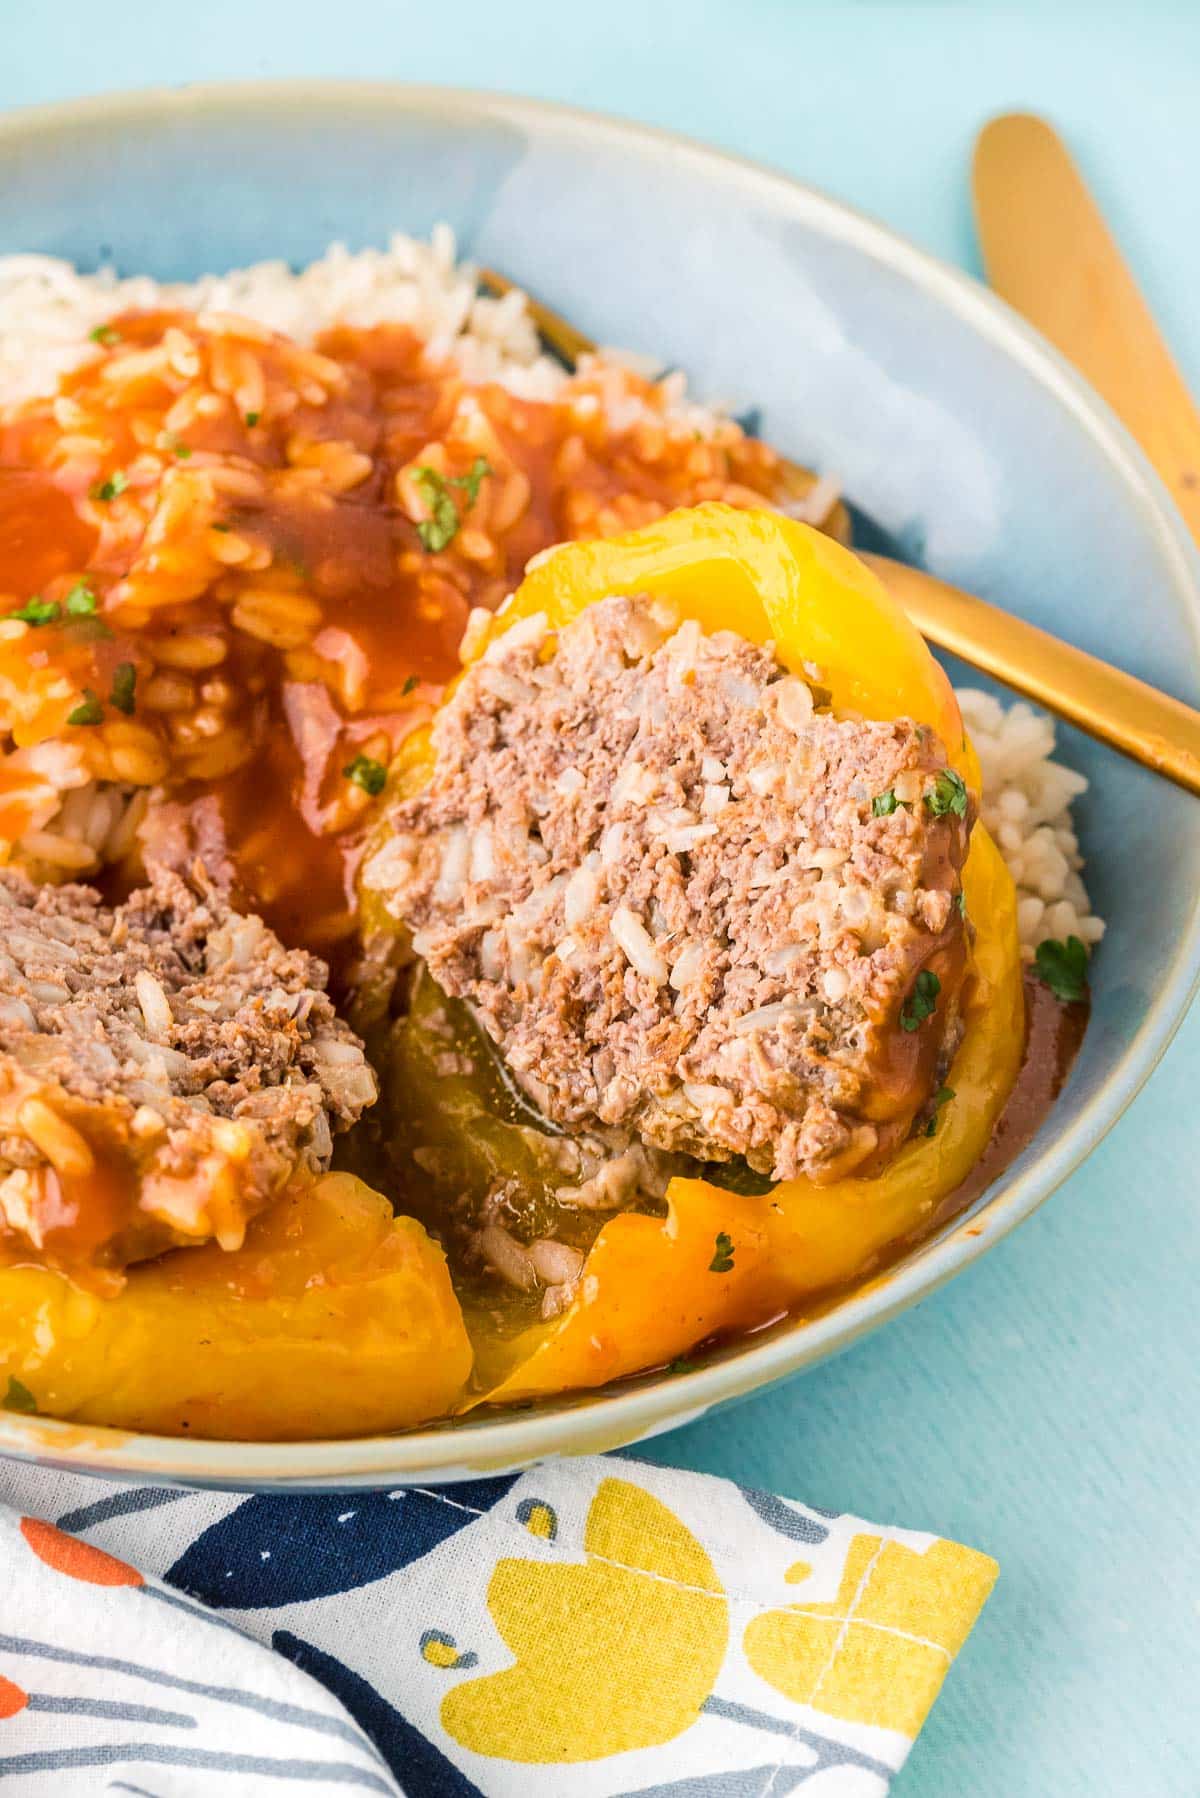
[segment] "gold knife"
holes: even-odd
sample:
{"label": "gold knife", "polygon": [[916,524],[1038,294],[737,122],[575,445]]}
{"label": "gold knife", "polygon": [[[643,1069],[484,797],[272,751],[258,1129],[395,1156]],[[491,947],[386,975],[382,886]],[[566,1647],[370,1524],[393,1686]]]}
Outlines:
{"label": "gold knife", "polygon": [[977,137],[973,170],[975,214],[988,284],[1019,311],[1075,365],[1118,414],[1167,485],[1193,536],[1200,542],[1200,413],[1116,244],[1066,148],[1050,124],[1035,115],[1016,113],[994,118]]}

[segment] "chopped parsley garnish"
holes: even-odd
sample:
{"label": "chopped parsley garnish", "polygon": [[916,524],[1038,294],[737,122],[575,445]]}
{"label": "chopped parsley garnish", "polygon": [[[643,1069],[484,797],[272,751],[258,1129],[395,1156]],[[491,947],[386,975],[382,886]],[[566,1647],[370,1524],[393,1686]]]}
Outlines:
{"label": "chopped parsley garnish", "polygon": [[245,423],[248,428],[253,428],[258,424],[261,418],[261,412],[257,410],[252,410],[245,413]]}
{"label": "chopped parsley garnish", "polygon": [[108,324],[102,324],[93,328],[89,334],[90,340],[108,348],[121,340],[120,333],[116,328]]}
{"label": "chopped parsley garnish", "polygon": [[461,515],[450,488],[460,488],[465,494],[465,510],[469,511],[476,502],[482,481],[492,470],[486,458],[478,456],[465,476],[446,477],[426,464],[415,470],[414,481],[430,509],[430,517],[417,523],[417,532],[423,547],[434,554],[448,547],[460,529]]}
{"label": "chopped parsley garnish", "polygon": [[34,1394],[23,1382],[10,1374],[3,1402],[3,1408],[17,1412],[32,1414],[37,1414],[38,1406]]}
{"label": "chopped parsley garnish", "polygon": [[45,600],[35,595],[23,606],[7,615],[8,617],[36,627],[47,625],[58,621],[61,616],[61,609],[58,602]]}
{"label": "chopped parsley garnish", "polygon": [[97,599],[85,582],[79,582],[71,589],[62,603],[34,596],[22,606],[5,616],[37,627],[61,623],[65,614],[68,621],[88,619],[95,628],[94,634],[111,634],[99,619],[93,617],[97,609]]}
{"label": "chopped parsley garnish", "polygon": [[1064,942],[1048,938],[1038,945],[1035,956],[1035,971],[1039,979],[1063,1002],[1070,1003],[1083,999],[1087,991],[1087,950],[1079,938],[1073,935]]}
{"label": "chopped parsley garnish", "polygon": [[686,1357],[679,1357],[667,1364],[665,1371],[669,1374],[680,1374],[690,1372],[697,1367],[698,1363]]}
{"label": "chopped parsley garnish", "polygon": [[89,687],[84,687],[82,701],[68,714],[67,724],[78,726],[94,726],[103,722],[104,715],[103,708],[94,690]]}
{"label": "chopped parsley garnish", "polygon": [[95,594],[86,581],[80,581],[73,586],[66,596],[64,604],[67,614],[72,617],[90,616],[96,612],[98,602]]}
{"label": "chopped parsley garnish", "polygon": [[135,709],[135,699],[136,669],[133,663],[124,661],[117,664],[114,670],[110,695],[110,701],[115,708],[127,715],[132,715]]}
{"label": "chopped parsley garnish", "polygon": [[877,817],[889,816],[897,810],[899,803],[894,790],[890,789],[872,798],[872,816]]}
{"label": "chopped parsley garnish", "polygon": [[708,1271],[718,1273],[726,1273],[732,1270],[734,1265],[733,1241],[726,1232],[719,1232],[715,1239],[715,1252]]}
{"label": "chopped parsley garnish", "polygon": [[466,491],[468,508],[473,507],[477,499],[482,480],[492,472],[490,465],[485,457],[477,456],[465,476],[452,478],[451,484],[462,487]]}
{"label": "chopped parsley garnish", "polygon": [[936,1132],[939,1116],[942,1107],[956,1096],[954,1090],[948,1086],[942,1086],[933,1097],[933,1111],[924,1130],[925,1137],[933,1137]]}
{"label": "chopped parsley garnish", "polygon": [[423,547],[429,552],[437,552],[446,548],[458,532],[460,525],[459,511],[443,477],[431,467],[423,466],[417,470],[414,480],[430,508],[430,517],[417,523],[417,532]]}
{"label": "chopped parsley garnish", "polygon": [[383,764],[363,754],[359,754],[343,770],[344,776],[373,798],[382,792],[386,783],[387,773]]}
{"label": "chopped parsley garnish", "polygon": [[934,1013],[941,986],[938,976],[928,969],[922,969],[918,974],[912,991],[901,1010],[900,1023],[903,1030],[910,1033],[918,1029],[921,1023]]}
{"label": "chopped parsley garnish", "polygon": [[925,795],[925,805],[932,816],[937,817],[949,814],[965,819],[968,805],[968,790],[961,776],[954,769],[943,769],[937,775],[933,787]]}
{"label": "chopped parsley garnish", "polygon": [[109,478],[91,488],[91,497],[100,502],[108,503],[125,491],[128,484],[127,477],[123,471],[117,470]]}
{"label": "chopped parsley garnish", "polygon": [[961,890],[955,895],[954,902],[958,910],[960,917],[965,921],[967,917],[966,901],[965,892]]}
{"label": "chopped parsley garnish", "polygon": [[159,440],[159,446],[180,459],[189,459],[193,452],[191,447],[173,433],[165,432]]}
{"label": "chopped parsley garnish", "polygon": [[420,684],[420,679],[415,675],[410,675],[405,680],[402,686],[401,693],[402,697],[407,696],[417,688]]}

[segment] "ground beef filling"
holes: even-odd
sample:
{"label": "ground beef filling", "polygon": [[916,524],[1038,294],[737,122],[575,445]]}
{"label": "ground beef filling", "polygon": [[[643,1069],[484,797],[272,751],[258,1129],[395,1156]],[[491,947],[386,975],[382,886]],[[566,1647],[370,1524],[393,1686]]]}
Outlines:
{"label": "ground beef filling", "polygon": [[537,1104],[561,1125],[623,1127],[653,1146],[710,1160],[743,1157],[759,1172],[824,1180],[879,1170],[930,1103],[960,1033],[959,1004],[967,953],[959,884],[971,820],[967,795],[934,732],[905,718],[884,723],[839,718],[819,705],[824,695],[732,631],[706,635],[645,598],[609,597],[554,636],[541,616],[515,625],[468,670],[434,724],[435,773],[426,792],[393,808],[390,839],[369,861],[363,878],[413,933],[413,945],[445,992],[467,1000]]}
{"label": "ground beef filling", "polygon": [[377,1093],[359,1042],[333,1012],[323,963],[304,952],[288,951],[257,917],[239,915],[212,891],[165,872],[115,910],[84,886],[35,887],[22,874],[0,869],[0,1255],[62,1267],[102,1288],[116,1285],[122,1266],[178,1245],[214,1238],[230,1248],[240,1243],[247,1221],[293,1175],[328,1167],[334,1131],[352,1124]]}

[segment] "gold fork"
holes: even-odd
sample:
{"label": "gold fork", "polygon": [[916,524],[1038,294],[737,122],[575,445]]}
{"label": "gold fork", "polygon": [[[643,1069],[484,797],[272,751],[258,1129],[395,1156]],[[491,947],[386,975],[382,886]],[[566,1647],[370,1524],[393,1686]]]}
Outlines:
{"label": "gold fork", "polygon": [[[876,572],[926,639],[1147,767],[1200,796],[1200,712],[1127,673],[976,596],[884,555],[862,554],[862,558]],[[592,340],[541,302],[528,298],[528,311],[543,341],[569,368],[597,348]],[[785,460],[785,477],[796,496],[807,496],[817,480],[811,472]],[[849,542],[849,515],[839,501],[821,527],[844,542]],[[493,269],[480,270],[480,282],[495,295],[507,294],[515,284]]]}

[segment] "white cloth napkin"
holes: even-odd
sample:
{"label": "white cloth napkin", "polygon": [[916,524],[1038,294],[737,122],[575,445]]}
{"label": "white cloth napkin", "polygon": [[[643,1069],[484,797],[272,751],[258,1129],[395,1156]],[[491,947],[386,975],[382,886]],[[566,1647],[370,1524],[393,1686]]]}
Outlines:
{"label": "white cloth napkin", "polygon": [[111,1793],[146,1798],[347,1798],[356,1791],[420,1798],[614,1798],[784,1798],[878,1798],[887,1791],[996,1575],[988,1557],[928,1535],[872,1525],[707,1477],[613,1456],[547,1464],[517,1476],[440,1489],[257,1496],[122,1485],[9,1464],[0,1475],[0,1781],[14,1798],[79,1798]]}

